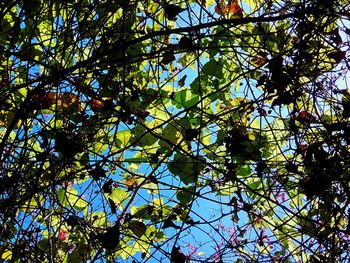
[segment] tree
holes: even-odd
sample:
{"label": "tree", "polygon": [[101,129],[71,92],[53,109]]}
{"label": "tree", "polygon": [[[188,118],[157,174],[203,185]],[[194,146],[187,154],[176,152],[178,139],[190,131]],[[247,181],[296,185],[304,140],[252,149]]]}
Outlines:
{"label": "tree", "polygon": [[348,1],[299,0],[260,0],[114,1],[72,0],[66,1],[9,0],[1,2],[0,63],[1,106],[0,119],[0,154],[1,164],[0,187],[0,255],[3,260],[14,262],[230,262],[343,262],[349,260],[350,210],[349,160],[350,126],[347,55],[350,31]]}

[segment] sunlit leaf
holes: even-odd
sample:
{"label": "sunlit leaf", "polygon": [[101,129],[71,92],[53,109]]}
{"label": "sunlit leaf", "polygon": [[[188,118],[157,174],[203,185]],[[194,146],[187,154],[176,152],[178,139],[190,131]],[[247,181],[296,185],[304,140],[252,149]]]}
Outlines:
{"label": "sunlit leaf", "polygon": [[125,190],[117,188],[113,189],[111,194],[109,194],[109,198],[111,198],[117,206],[121,209],[123,208],[123,204],[129,199],[130,195],[130,194],[125,191]]}
{"label": "sunlit leaf", "polygon": [[11,260],[12,258],[12,251],[8,251],[10,250],[6,251],[3,253],[2,252],[1,259],[7,260]]}

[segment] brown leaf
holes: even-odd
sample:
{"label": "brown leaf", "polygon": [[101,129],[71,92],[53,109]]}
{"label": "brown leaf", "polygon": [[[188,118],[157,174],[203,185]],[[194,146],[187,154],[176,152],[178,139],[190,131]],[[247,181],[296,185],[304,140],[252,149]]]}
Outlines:
{"label": "brown leaf", "polygon": [[193,48],[193,44],[192,40],[188,37],[185,36],[181,38],[178,44],[178,47],[181,48]]}
{"label": "brown leaf", "polygon": [[221,2],[217,4],[215,8],[215,12],[220,15],[225,15],[227,13],[226,10],[226,4],[225,6],[224,0],[221,0]]}
{"label": "brown leaf", "polygon": [[251,60],[251,64],[257,67],[264,65],[267,62],[266,58],[258,56],[254,57]]}
{"label": "brown leaf", "polygon": [[235,0],[233,1],[226,6],[227,9],[229,13],[238,17],[241,18],[243,17],[243,13],[241,8],[238,4],[238,2],[239,1]]}
{"label": "brown leaf", "polygon": [[170,262],[173,263],[185,263],[187,259],[187,257],[180,251],[180,247],[176,247],[174,246],[171,253],[171,258]]}
{"label": "brown leaf", "polygon": [[140,120],[143,120],[151,113],[145,110],[138,110],[134,113]]}
{"label": "brown leaf", "polygon": [[101,166],[97,165],[94,169],[89,172],[89,175],[96,181],[97,181],[102,177],[106,177],[106,172]]}
{"label": "brown leaf", "polygon": [[239,5],[237,0],[232,0],[227,4],[226,5],[224,0],[220,0],[222,1],[216,5],[215,10],[216,13],[222,16],[228,14],[241,18],[243,17],[243,13],[241,8]]}
{"label": "brown leaf", "polygon": [[296,118],[296,120],[302,123],[312,123],[316,121],[315,115],[314,117],[311,113],[310,113],[306,111],[301,111]]}
{"label": "brown leaf", "polygon": [[112,193],[112,189],[113,181],[112,179],[109,179],[102,187],[103,192],[107,194],[111,194]]}
{"label": "brown leaf", "polygon": [[120,236],[119,225],[117,224],[113,226],[106,229],[105,232],[95,235],[95,239],[100,243],[101,247],[109,250],[113,250],[117,248],[119,244]]}
{"label": "brown leaf", "polygon": [[34,109],[39,110],[51,109],[55,105],[58,112],[72,113],[76,112],[80,112],[84,110],[84,106],[81,102],[78,96],[72,93],[68,92],[45,92],[47,93],[40,94],[36,94],[32,97],[32,101]]}
{"label": "brown leaf", "polygon": [[175,60],[175,56],[173,51],[166,51],[165,53],[164,51],[163,58],[161,61],[161,63],[166,65],[174,61]]}
{"label": "brown leaf", "polygon": [[342,39],[340,35],[339,30],[340,29],[336,28],[335,29],[328,33],[330,37],[330,38],[336,45],[340,45],[342,43]]}
{"label": "brown leaf", "polygon": [[346,52],[344,51],[339,50],[332,52],[326,55],[330,58],[333,59],[334,59],[336,63],[340,63],[341,60],[345,58]]}
{"label": "brown leaf", "polygon": [[176,20],[176,16],[180,13],[186,10],[187,9],[182,9],[182,8],[176,5],[169,4],[165,4],[163,8],[164,8],[165,15],[167,19],[172,20]]}
{"label": "brown leaf", "polygon": [[102,100],[96,99],[92,99],[89,103],[89,105],[93,111],[97,111],[101,110],[104,106],[104,101]]}
{"label": "brown leaf", "polygon": [[115,203],[112,199],[108,198],[109,203],[111,210],[111,211],[114,215],[117,211],[117,207]]}
{"label": "brown leaf", "polygon": [[140,238],[141,237],[144,235],[147,229],[146,225],[142,222],[136,221],[131,221],[129,224],[128,228],[138,237]]}

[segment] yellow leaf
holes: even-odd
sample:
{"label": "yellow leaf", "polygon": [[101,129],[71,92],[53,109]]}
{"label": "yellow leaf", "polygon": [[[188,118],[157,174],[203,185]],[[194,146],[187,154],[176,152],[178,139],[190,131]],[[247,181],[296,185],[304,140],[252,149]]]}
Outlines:
{"label": "yellow leaf", "polygon": [[6,251],[1,255],[1,259],[7,260],[11,260],[12,258],[12,251],[8,251],[10,250]]}
{"label": "yellow leaf", "polygon": [[248,136],[249,140],[254,141],[256,137],[255,137],[254,133],[250,132],[248,132]]}
{"label": "yellow leaf", "polygon": [[251,12],[255,12],[258,8],[260,3],[258,2],[260,1],[254,0],[245,0],[245,1],[251,10],[249,11]]}
{"label": "yellow leaf", "polygon": [[159,198],[158,200],[158,198],[154,198],[153,201],[153,205],[154,203],[155,207],[158,207],[156,208],[164,206],[164,203],[163,198]]}
{"label": "yellow leaf", "polygon": [[250,122],[250,127],[253,129],[261,129],[261,126],[259,121],[256,117],[252,122],[251,124]]}
{"label": "yellow leaf", "polygon": [[208,0],[204,2],[206,2],[205,5],[206,3],[206,7],[208,7],[212,6],[215,2],[214,0]]}
{"label": "yellow leaf", "polygon": [[44,202],[44,198],[41,196],[36,195],[31,198],[31,199],[24,203],[26,204],[21,208],[22,211],[26,211],[28,212],[30,211],[34,211],[35,209],[39,209],[43,203]]}

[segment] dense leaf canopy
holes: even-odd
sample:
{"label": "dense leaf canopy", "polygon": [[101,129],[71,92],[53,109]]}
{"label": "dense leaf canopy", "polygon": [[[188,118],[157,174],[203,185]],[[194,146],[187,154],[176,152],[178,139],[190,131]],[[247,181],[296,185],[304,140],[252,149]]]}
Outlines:
{"label": "dense leaf canopy", "polygon": [[174,1],[156,0],[139,1],[106,0],[8,0],[0,2],[0,253],[1,259],[10,262],[343,262],[349,261],[348,246],[350,242],[350,96],[347,79],[349,67],[350,5],[347,0],[185,0]]}

